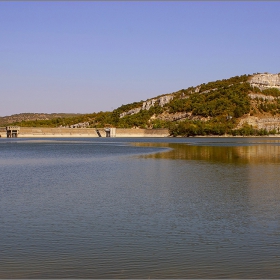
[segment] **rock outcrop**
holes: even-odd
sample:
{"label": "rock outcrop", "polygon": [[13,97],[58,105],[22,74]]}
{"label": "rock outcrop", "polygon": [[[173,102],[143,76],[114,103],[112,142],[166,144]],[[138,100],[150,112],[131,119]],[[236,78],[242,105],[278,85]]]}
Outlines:
{"label": "rock outcrop", "polygon": [[257,93],[249,93],[248,96],[252,99],[261,99],[265,100],[272,101],[278,98],[275,97],[270,95],[266,95]]}
{"label": "rock outcrop", "polygon": [[276,88],[280,89],[280,74],[274,74],[264,73],[262,74],[256,74],[251,77],[248,81],[250,84],[250,85],[254,87],[255,86],[261,89],[261,90],[269,88]]}
{"label": "rock outcrop", "polygon": [[157,104],[161,107],[168,103],[173,99],[173,95],[171,94],[167,95],[165,95],[158,98],[148,100],[144,102],[143,101],[142,110],[149,110],[149,109]]}
{"label": "rock outcrop", "polygon": [[274,128],[277,132],[280,131],[280,117],[260,117],[248,116],[241,119],[237,127],[237,128],[241,128],[243,124],[247,124],[251,125],[256,129],[265,129],[268,131],[274,130]]}
{"label": "rock outcrop", "polygon": [[156,105],[158,105],[161,107],[168,103],[173,99],[173,95],[171,94],[167,94],[169,95],[164,95],[157,98],[150,99],[143,102],[142,107],[138,107],[130,110],[126,112],[124,112],[120,114],[120,118],[121,118],[128,115],[132,115],[138,113],[142,110],[148,110],[152,107]]}
{"label": "rock outcrop", "polygon": [[127,115],[132,115],[140,112],[141,111],[141,107],[137,107],[139,108],[135,108],[130,110],[126,112],[124,112],[120,114],[120,118],[121,118]]}
{"label": "rock outcrop", "polygon": [[181,112],[171,113],[165,112],[161,114],[160,114],[155,117],[155,116],[150,119],[154,119],[156,118],[160,120],[171,121],[182,121],[188,119],[188,120],[192,120],[207,121],[211,119],[211,117],[205,117],[193,115],[191,112]]}

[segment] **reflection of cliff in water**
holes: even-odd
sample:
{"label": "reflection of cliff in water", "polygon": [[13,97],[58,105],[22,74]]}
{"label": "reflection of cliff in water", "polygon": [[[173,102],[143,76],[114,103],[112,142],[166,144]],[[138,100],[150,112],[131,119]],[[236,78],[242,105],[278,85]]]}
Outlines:
{"label": "reflection of cliff in water", "polygon": [[163,147],[171,148],[171,150],[143,156],[146,158],[167,159],[197,160],[203,160],[216,162],[237,163],[252,163],[256,164],[261,163],[280,163],[280,146],[275,143],[265,143],[252,145],[242,146],[204,146],[184,144],[170,143],[137,143],[136,146]]}

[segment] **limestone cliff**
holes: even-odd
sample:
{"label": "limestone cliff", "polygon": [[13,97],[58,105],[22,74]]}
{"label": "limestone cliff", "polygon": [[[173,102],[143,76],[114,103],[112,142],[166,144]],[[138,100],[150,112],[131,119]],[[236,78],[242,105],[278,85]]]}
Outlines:
{"label": "limestone cliff", "polygon": [[130,110],[126,112],[124,112],[120,114],[120,118],[124,117],[124,116],[136,114],[140,112],[142,110],[148,110],[152,107],[156,105],[158,105],[161,107],[168,103],[173,99],[173,95],[171,94],[167,94],[169,95],[164,95],[157,98],[155,98],[149,99],[142,103],[142,107],[138,107]]}
{"label": "limestone cliff", "polygon": [[267,117],[269,116],[257,116],[259,117],[253,116],[244,116],[240,121],[237,127],[237,128],[241,128],[243,126],[241,125],[247,124],[251,125],[253,128],[258,129],[264,129],[268,131],[275,130],[278,132],[280,131],[280,117],[273,116]]}
{"label": "limestone cliff", "polygon": [[261,74],[256,74],[251,77],[248,81],[250,84],[250,85],[254,87],[255,86],[261,89],[261,90],[269,88],[276,88],[280,89],[280,73],[278,74],[274,74],[265,73]]}

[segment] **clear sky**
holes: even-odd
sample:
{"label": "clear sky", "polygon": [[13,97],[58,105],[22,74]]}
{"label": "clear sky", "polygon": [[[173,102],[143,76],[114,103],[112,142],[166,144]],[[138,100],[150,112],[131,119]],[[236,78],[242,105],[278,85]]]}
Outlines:
{"label": "clear sky", "polygon": [[122,105],[204,83],[233,76],[261,72],[280,73],[280,2],[204,1],[199,2],[181,1],[176,2],[142,1],[108,1],[104,2],[92,1],[48,1],[10,2],[0,2],[0,116],[27,112],[58,113],[89,113],[101,111],[110,111]]}

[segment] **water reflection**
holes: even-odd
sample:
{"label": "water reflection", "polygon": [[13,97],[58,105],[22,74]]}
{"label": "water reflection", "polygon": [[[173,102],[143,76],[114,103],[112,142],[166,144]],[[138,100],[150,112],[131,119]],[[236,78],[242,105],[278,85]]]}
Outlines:
{"label": "water reflection", "polygon": [[253,164],[268,163],[280,163],[280,147],[277,142],[275,143],[268,143],[264,143],[242,146],[208,146],[196,145],[177,143],[135,143],[136,146],[153,147],[162,147],[171,148],[167,151],[161,152],[142,156],[148,158],[165,159],[198,160],[202,160],[214,162],[231,163]]}

